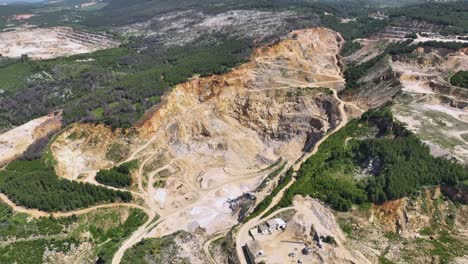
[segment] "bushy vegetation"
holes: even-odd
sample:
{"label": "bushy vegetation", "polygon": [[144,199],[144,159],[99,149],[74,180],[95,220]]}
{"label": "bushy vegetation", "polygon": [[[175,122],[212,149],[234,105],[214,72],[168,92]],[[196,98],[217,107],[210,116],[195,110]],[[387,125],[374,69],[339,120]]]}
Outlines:
{"label": "bushy vegetation", "polygon": [[15,161],[8,165],[6,169],[0,172],[0,191],[5,194],[15,203],[30,208],[36,208],[47,212],[60,211],[66,211],[86,207],[100,203],[120,201],[127,202],[132,199],[131,193],[127,192],[116,191],[86,183],[80,183],[64,179],[59,179],[52,168],[47,167],[42,160],[36,160],[32,161]]}
{"label": "bushy vegetation", "polygon": [[12,209],[4,203],[0,203],[0,221],[3,225],[0,225],[0,240],[6,240],[10,237],[23,238],[27,238],[34,235],[48,236],[60,234],[66,230],[73,222],[73,218],[63,218],[57,219],[46,217],[34,219],[30,219],[29,215],[21,213],[14,213]]}
{"label": "bushy vegetation", "polygon": [[[406,196],[426,185],[435,185],[443,183],[453,185],[468,178],[468,170],[464,167],[444,159],[431,156],[428,147],[422,144],[419,140],[396,124],[392,123],[392,117],[388,109],[365,115],[360,121],[355,120],[350,122],[347,126],[331,136],[320,146],[319,151],[304,163],[298,173],[298,179],[288,190],[278,206],[286,207],[290,205],[295,194],[316,197],[328,203],[337,210],[344,211],[348,210],[352,204],[360,204],[367,201],[380,203]],[[354,180],[355,171],[363,170],[369,165],[371,160],[373,164],[380,164],[378,168],[374,168],[371,175],[361,180]],[[377,130],[376,134],[382,137],[359,140],[348,138],[369,133],[372,129]]]}
{"label": "bushy vegetation", "polygon": [[[203,44],[192,44],[188,46],[165,49],[155,46],[147,49],[143,52],[137,51],[142,47],[156,45],[146,40],[134,38],[124,47],[99,51],[95,53],[41,61],[14,61],[0,69],[0,85],[5,87],[5,92],[0,98],[0,122],[12,125],[20,125],[38,116],[45,115],[53,110],[64,109],[65,121],[69,123],[81,120],[93,122],[102,122],[115,127],[128,127],[142,116],[145,111],[159,102],[161,96],[173,86],[186,80],[196,74],[205,75],[223,73],[247,58],[251,49],[251,42],[224,38],[217,41],[202,41]],[[89,58],[95,61],[81,61]]]}
{"label": "bushy vegetation", "polygon": [[68,252],[71,246],[76,244],[76,239],[62,239],[58,240],[36,239],[38,240],[26,241],[20,241],[9,245],[5,247],[0,247],[0,263],[13,263],[36,264],[43,264],[43,255],[46,248],[54,249],[57,252]]}
{"label": "bushy vegetation", "polygon": [[403,8],[399,8],[392,11],[392,16],[404,16],[423,21],[427,21],[447,26],[442,33],[451,34],[460,34],[468,32],[468,6],[465,1],[454,1],[450,3],[429,3],[411,6]]}
{"label": "bushy vegetation", "polygon": [[357,17],[355,20],[344,23],[341,22],[340,18],[334,15],[321,15],[321,22],[324,26],[332,29],[338,32],[342,35],[345,40],[350,41],[359,38],[367,37],[378,32],[388,25],[389,21],[387,20],[379,20],[368,17],[367,14]]}
{"label": "bushy vegetation", "polygon": [[349,56],[351,55],[361,48],[362,46],[359,42],[355,41],[356,42],[351,41],[347,41],[343,47],[341,51],[341,55],[344,56]]}
{"label": "bushy vegetation", "polygon": [[468,89],[468,71],[460,71],[453,75],[450,80],[451,84],[456,86],[463,87]]}
{"label": "bushy vegetation", "polygon": [[273,164],[271,168],[273,168],[277,167],[276,169],[269,174],[255,190],[255,192],[261,191],[262,190],[273,180],[283,171],[286,165],[286,162],[281,163],[282,161],[281,157],[278,161]]}
{"label": "bushy vegetation", "polygon": [[359,81],[359,79],[363,77],[368,71],[370,69],[376,65],[377,63],[385,57],[385,54],[382,54],[370,60],[360,64],[356,64],[352,63],[347,66],[344,72],[344,77],[346,80],[346,89],[352,89],[356,88],[360,86]]}
{"label": "bushy vegetation", "polygon": [[144,264],[149,262],[152,263],[163,263],[165,262],[172,263],[189,264],[191,260],[186,257],[181,257],[179,252],[180,246],[176,242],[176,237],[180,235],[184,235],[184,231],[180,231],[173,234],[159,238],[152,238],[143,240],[135,245],[135,246],[126,251],[124,256],[122,259],[122,264]]}
{"label": "bushy vegetation", "polygon": [[[20,213],[14,213],[11,208],[0,202],[0,219],[2,223],[0,227],[0,240],[3,242],[7,241],[11,243],[0,248],[0,263],[43,263],[43,254],[46,249],[52,250],[58,252],[69,253],[72,247],[78,247],[79,244],[85,242],[94,244],[92,252],[86,252],[92,256],[99,257],[99,263],[110,263],[115,252],[123,241],[127,237],[147,220],[146,214],[142,211],[138,209],[129,209],[117,208],[101,209],[79,216],[74,216],[63,218],[44,217],[35,219],[31,219],[29,215]],[[23,242],[14,240],[24,238],[30,238],[35,237],[38,239]],[[128,210],[128,216],[123,217],[121,210]],[[83,240],[83,234],[87,234],[85,238]]]}
{"label": "bushy vegetation", "polygon": [[392,43],[386,47],[384,51],[380,54],[374,58],[363,63],[352,63],[347,65],[344,72],[344,76],[346,80],[346,89],[354,89],[360,86],[359,80],[363,77],[372,69],[383,59],[384,59],[389,55],[394,56],[407,55],[415,50],[420,47],[431,48],[436,48],[434,49],[443,48],[453,50],[455,51],[468,46],[468,44],[464,43],[456,42],[441,42],[435,41],[423,42],[416,44],[412,44],[413,39],[409,39],[409,40]]}
{"label": "bushy vegetation", "polygon": [[15,63],[18,61],[12,60],[8,60],[0,64],[0,89],[4,90],[4,92],[13,92],[21,88],[25,85],[27,81],[27,77],[32,74],[32,70],[29,64],[23,63]]}
{"label": "bushy vegetation", "polygon": [[[89,225],[89,229],[94,239],[97,244],[102,245],[97,249],[97,254],[99,258],[97,263],[111,263],[113,257],[115,253],[118,249],[122,242],[128,237],[136,230],[147,221],[148,217],[144,212],[138,209],[130,209],[130,213],[124,222],[111,228],[107,229],[101,228],[94,225]],[[102,222],[108,225],[107,221],[113,221],[110,219],[103,219]],[[114,217],[118,218],[118,214],[116,212]]]}
{"label": "bushy vegetation", "polygon": [[131,162],[128,162],[112,168],[99,171],[96,176],[96,181],[102,184],[112,186],[118,188],[127,187],[131,186],[132,182],[131,171],[135,169],[137,166],[136,160]]}

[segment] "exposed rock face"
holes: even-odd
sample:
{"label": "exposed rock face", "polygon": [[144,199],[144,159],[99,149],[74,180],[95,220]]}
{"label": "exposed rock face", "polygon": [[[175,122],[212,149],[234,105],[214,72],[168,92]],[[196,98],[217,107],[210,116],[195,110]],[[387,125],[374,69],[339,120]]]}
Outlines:
{"label": "exposed rock face", "polygon": [[48,115],[31,121],[25,124],[0,135],[0,167],[11,161],[19,157],[28,150],[28,148],[37,142],[60,130],[62,123],[62,114],[59,112],[55,112]]}
{"label": "exposed rock face", "polygon": [[373,68],[369,70],[367,74],[358,81],[362,84],[359,88],[349,91],[345,90],[342,96],[348,100],[355,101],[362,109],[373,109],[378,108],[395,98],[402,88],[399,80],[400,74],[393,69],[390,59],[384,59],[377,63]]}
{"label": "exposed rock face", "polygon": [[120,129],[112,130],[104,125],[82,124],[74,124],[61,133],[51,145],[51,149],[55,159],[59,161],[55,169],[58,176],[74,180],[82,179],[93,182],[93,177],[97,171],[103,168],[112,166],[126,158],[135,139],[131,136]]}
{"label": "exposed rock face", "polygon": [[[379,263],[384,258],[395,263],[466,263],[466,245],[468,230],[467,216],[468,206],[458,206],[441,194],[444,190],[438,187],[432,187],[410,197],[388,202],[381,205],[375,205],[368,209],[353,210],[346,213],[337,213],[341,225],[348,228],[348,246],[361,252],[374,263]],[[451,262],[461,256],[462,262]]]}
{"label": "exposed rock face", "polygon": [[[326,29],[317,29],[312,31],[298,31],[291,34],[301,36],[294,40],[285,40],[272,47],[265,47],[257,50],[249,63],[245,64],[229,73],[205,78],[197,78],[180,85],[165,98],[166,103],[152,116],[140,126],[140,130],[144,136],[155,132],[164,125],[177,130],[177,138],[172,140],[185,140],[189,137],[198,134],[213,135],[212,126],[202,123],[209,120],[193,120],[194,124],[183,123],[168,117],[187,115],[199,113],[205,110],[206,105],[210,104],[216,115],[236,119],[242,125],[253,129],[264,138],[277,139],[289,136],[283,134],[301,134],[310,129],[309,123],[320,130],[330,123],[332,128],[338,120],[335,102],[332,97],[320,90],[311,87],[340,87],[343,81],[340,74],[340,70],[336,65],[336,54],[342,38]],[[315,114],[302,113],[305,111],[313,112]],[[163,125],[161,122],[172,123]],[[312,88],[310,89],[295,89],[297,88]],[[304,96],[313,94],[317,96]]]}
{"label": "exposed rock face", "polygon": [[[305,149],[311,146],[328,131],[336,126],[342,118],[338,107],[339,103],[328,88],[340,89],[344,82],[336,58],[343,40],[339,34],[323,27],[292,32],[288,38],[272,45],[257,49],[249,62],[225,74],[203,78],[196,78],[177,86],[163,99],[163,103],[155,109],[136,127],[138,135],[127,141],[127,160],[136,159],[140,161],[138,188],[147,205],[163,216],[163,221],[147,236],[163,236],[180,229],[188,231],[203,230],[209,234],[234,225],[238,221],[226,201],[254,189],[269,172],[260,170],[279,158],[291,162],[300,157]],[[86,137],[75,139],[69,136],[76,131],[97,128],[84,128],[79,124],[58,138],[52,149],[58,162],[57,168],[63,168],[61,176],[75,178],[84,172],[97,170],[112,164],[104,150],[116,142],[124,140],[119,136],[101,136],[94,147]],[[70,164],[77,168],[70,176],[66,169]],[[86,162],[86,160],[100,160],[99,164]],[[84,160],[80,166],[70,163]],[[87,151],[94,148],[99,151]]]}
{"label": "exposed rock face", "polygon": [[437,199],[441,197],[441,190],[438,186],[437,188],[427,189],[424,191],[422,195],[414,199],[408,198],[403,198],[393,201],[386,202],[382,205],[374,205],[373,212],[376,221],[380,224],[384,231],[397,233],[404,237],[413,237],[418,236],[420,229],[424,227],[430,226],[435,213],[440,213],[440,219],[438,219],[438,224],[447,225],[446,221],[446,217],[451,215],[451,208],[443,204],[438,203]]}

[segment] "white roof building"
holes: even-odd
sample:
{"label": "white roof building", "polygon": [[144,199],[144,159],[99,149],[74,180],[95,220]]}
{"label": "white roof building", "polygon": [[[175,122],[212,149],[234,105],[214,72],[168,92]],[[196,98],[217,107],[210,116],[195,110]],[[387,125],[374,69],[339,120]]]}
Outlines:
{"label": "white roof building", "polygon": [[279,218],[275,218],[267,221],[266,223],[270,230],[273,229],[284,229],[286,227],[286,223],[283,219]]}

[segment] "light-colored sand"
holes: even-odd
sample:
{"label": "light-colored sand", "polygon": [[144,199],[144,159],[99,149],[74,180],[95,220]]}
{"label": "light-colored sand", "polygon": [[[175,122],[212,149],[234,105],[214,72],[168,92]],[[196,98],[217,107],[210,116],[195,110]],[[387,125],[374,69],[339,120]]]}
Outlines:
{"label": "light-colored sand", "polygon": [[[296,196],[294,199],[293,207],[297,212],[287,224],[286,230],[282,231],[275,231],[271,234],[267,235],[257,235],[256,240],[265,254],[266,262],[271,264],[298,263],[299,258],[304,263],[335,263],[372,263],[359,252],[347,249],[344,245],[345,237],[334,217],[332,210],[326,207],[316,199],[307,198]],[[332,236],[338,244],[336,246],[324,243],[322,243],[322,248],[318,247],[311,234],[312,227],[321,236]],[[303,255],[302,251],[307,245],[312,249],[313,253]],[[288,256],[293,252],[295,256]],[[273,218],[275,216],[270,216],[269,219]]]}
{"label": "light-colored sand", "polygon": [[70,28],[62,27],[56,27],[54,28],[21,28],[11,32],[6,32],[0,33],[0,53],[5,57],[10,57],[17,58],[26,55],[33,59],[47,59],[64,56],[68,56],[76,54],[88,53],[103,49],[117,46],[119,43],[108,38],[99,36],[82,32],[75,31]]}
{"label": "light-colored sand", "polygon": [[53,114],[35,119],[25,124],[15,128],[5,133],[0,135],[0,166],[18,157],[22,154],[34,143],[39,139],[49,134],[59,130],[61,126],[61,121],[62,119],[61,114],[57,115],[57,117]]}
{"label": "light-colored sand", "polygon": [[394,71],[400,73],[400,82],[402,86],[402,97],[397,97],[396,102],[392,108],[396,119],[400,122],[404,123],[409,130],[415,133],[430,147],[431,153],[435,156],[441,156],[455,159],[462,163],[468,163],[468,145],[462,136],[468,129],[468,110],[466,106],[467,96],[463,89],[454,87],[448,81],[455,72],[468,69],[468,55],[462,50],[444,55],[435,50],[431,51],[420,48],[416,50],[417,60],[408,60],[392,61],[391,65]]}

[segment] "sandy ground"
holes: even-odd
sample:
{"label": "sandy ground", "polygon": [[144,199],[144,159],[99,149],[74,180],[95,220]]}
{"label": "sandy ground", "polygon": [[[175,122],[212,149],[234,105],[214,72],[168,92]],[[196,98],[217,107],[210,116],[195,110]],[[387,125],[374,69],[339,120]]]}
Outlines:
{"label": "sandy ground", "polygon": [[[178,230],[195,231],[203,230],[206,235],[216,234],[237,224],[237,216],[229,207],[228,201],[254,189],[270,171],[261,171],[269,165],[265,160],[275,161],[282,157],[287,161],[293,162],[301,156],[306,137],[302,134],[296,135],[290,140],[272,140],[265,136],[265,129],[275,130],[278,123],[277,112],[292,114],[292,120],[307,120],[309,115],[325,118],[323,109],[317,107],[313,96],[304,97],[302,103],[307,107],[299,112],[296,108],[291,108],[292,103],[285,104],[280,98],[291,88],[312,91],[317,86],[324,86],[332,89],[344,85],[335,55],[313,52],[319,49],[327,49],[333,54],[338,53],[337,38],[324,29],[298,32],[299,42],[303,45],[297,46],[295,41],[287,41],[274,48],[266,48],[258,52],[250,63],[243,65],[226,75],[217,77],[195,79],[178,87],[168,96],[166,104],[158,110],[153,119],[149,119],[140,129],[149,135],[148,141],[128,156],[133,157],[145,157],[140,169],[138,184],[148,206],[160,215],[159,219],[148,224],[136,232],[123,244],[114,257],[113,263],[117,264],[127,249],[142,239],[167,235]],[[244,104],[241,100],[248,99],[252,108],[248,117],[233,117],[230,113],[232,105]],[[154,172],[164,167],[171,173],[165,176],[165,188],[153,186],[159,174]],[[152,159],[158,159],[160,153],[164,153],[166,162],[158,162],[158,169],[151,169],[153,173],[144,173],[146,165],[152,164]],[[302,124],[291,122],[289,126],[300,130]],[[203,87],[201,94],[191,92],[199,87]],[[210,97],[210,90],[217,94],[213,101]],[[205,92],[209,99],[200,101],[200,96],[205,96]],[[321,129],[328,129],[329,124],[322,124]],[[337,100],[335,91],[332,101]],[[345,111],[341,105],[340,114]],[[265,103],[272,106],[265,108]],[[263,116],[265,110],[268,114]],[[307,129],[311,129],[307,123]]]}
{"label": "sandy ground", "polygon": [[[275,231],[268,235],[257,235],[255,238],[259,246],[265,253],[266,262],[271,264],[296,263],[300,260],[304,263],[318,263],[322,262],[327,263],[371,263],[362,254],[356,251],[350,251],[344,245],[345,237],[336,221],[332,211],[315,199],[307,198],[296,196],[294,200],[293,207],[297,212],[288,223],[285,231]],[[322,248],[318,247],[310,234],[312,229],[322,236],[332,236],[338,244],[336,246],[324,243]],[[307,254],[301,252],[308,244],[313,253]],[[293,252],[296,256],[288,256]],[[269,219],[274,218],[274,215],[269,217]]]}
{"label": "sandy ground", "polygon": [[[462,51],[457,52],[443,56],[437,52],[425,53],[422,48],[416,51],[419,62],[413,60],[392,62],[392,68],[401,74],[400,79],[403,93],[397,98],[392,108],[396,119],[405,124],[408,129],[417,134],[420,139],[429,146],[432,154],[439,157],[454,158],[462,163],[468,163],[468,144],[462,136],[468,129],[468,113],[466,92],[461,88],[454,87],[449,83],[450,77],[455,72],[468,69],[468,56]],[[437,89],[432,87],[444,87]]]}
{"label": "sandy ground", "polygon": [[95,43],[88,43],[72,37],[72,34],[77,34],[82,37],[88,38],[92,35],[81,32],[73,31],[69,28],[57,28],[22,28],[15,31],[0,33],[0,53],[5,57],[10,57],[17,58],[26,55],[33,59],[47,59],[85,53],[90,53],[102,49],[114,47],[118,45],[118,43],[107,38]]}
{"label": "sandy ground", "polygon": [[35,119],[25,124],[15,128],[3,134],[0,134],[0,166],[18,157],[22,154],[34,143],[39,139],[54,131],[60,130],[61,122],[61,116],[49,115]]}
{"label": "sandy ground", "polygon": [[433,155],[438,156],[453,157],[464,163],[468,162],[468,143],[460,136],[468,131],[468,122],[461,117],[468,114],[468,109],[461,109],[455,108],[442,104],[417,103],[408,105],[397,104],[393,107],[396,119],[405,124],[407,128],[415,133],[429,146]]}
{"label": "sandy ground", "polygon": [[[361,115],[364,111],[352,103],[346,103],[342,101],[338,98],[337,91],[332,89],[334,96],[340,104],[339,107],[340,115],[342,119],[339,125],[330,133],[325,136],[316,143],[313,150],[309,153],[297,161],[294,167],[293,167],[295,171],[299,170],[302,163],[306,161],[309,157],[313,155],[317,152],[320,145],[323,142],[332,134],[340,129],[345,126],[348,121],[348,117],[344,106],[348,105],[361,111]],[[251,241],[251,238],[248,231],[261,223],[260,220],[263,214],[260,215],[252,219],[243,225],[239,230],[236,236],[236,247],[237,255],[239,256],[241,264],[245,264],[247,263],[243,252],[242,247]],[[267,212],[277,204],[282,198],[285,192],[295,181],[296,172],[295,172],[293,180],[282,189],[272,200],[270,204],[263,212],[263,213]],[[278,213],[279,211],[275,212]]]}
{"label": "sandy ground", "polygon": [[229,228],[237,223],[237,219],[233,215],[232,211],[228,206],[229,199],[234,199],[253,189],[258,185],[258,181],[263,176],[259,176],[249,180],[224,185],[218,189],[212,190],[202,194],[197,202],[179,211],[171,216],[171,221],[166,221],[160,224],[147,235],[149,237],[159,237],[170,234],[178,230],[185,230],[193,233],[198,227],[202,227],[208,235]]}

